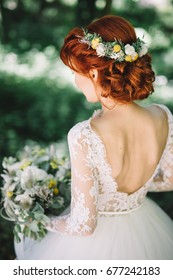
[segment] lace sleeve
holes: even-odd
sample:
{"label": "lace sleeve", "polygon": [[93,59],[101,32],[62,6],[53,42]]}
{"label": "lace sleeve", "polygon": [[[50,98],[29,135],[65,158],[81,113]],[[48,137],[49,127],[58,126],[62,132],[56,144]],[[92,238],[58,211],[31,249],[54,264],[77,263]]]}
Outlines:
{"label": "lace sleeve", "polygon": [[70,153],[71,165],[72,176],[71,191],[71,210],[70,214],[60,217],[51,217],[51,224],[48,230],[56,232],[61,232],[65,234],[74,235],[90,235],[94,230],[96,226],[97,222],[97,198],[98,196],[97,177],[95,173],[96,171],[93,162],[93,154],[91,145],[90,140],[85,132],[80,126],[80,123],[70,130],[68,137],[68,141]]}
{"label": "lace sleeve", "polygon": [[159,192],[160,191],[169,191],[173,190],[173,117],[171,113],[166,106],[162,106],[166,111],[168,115],[169,132],[166,146],[160,163],[153,177],[151,183],[150,181],[150,186],[149,191]]}
{"label": "lace sleeve", "polygon": [[158,169],[155,175],[150,183],[149,191],[159,192],[162,191],[172,191],[173,189],[173,143],[169,154],[167,159],[165,158],[161,165]]}

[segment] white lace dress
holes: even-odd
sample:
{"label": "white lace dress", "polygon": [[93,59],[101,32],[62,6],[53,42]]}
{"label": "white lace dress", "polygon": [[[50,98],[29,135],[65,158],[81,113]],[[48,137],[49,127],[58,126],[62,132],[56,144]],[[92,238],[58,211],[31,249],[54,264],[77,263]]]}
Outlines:
{"label": "white lace dress", "polygon": [[168,191],[173,190],[173,116],[165,105],[157,105],[166,111],[168,117],[169,127],[169,133],[164,151],[160,160],[153,174],[146,184],[131,195],[117,191],[118,185],[111,175],[111,168],[106,159],[106,153],[104,145],[101,139],[91,128],[90,123],[91,119],[79,123],[72,128],[68,134],[68,138],[72,170],[72,184],[71,189],[72,193],[71,210],[70,214],[65,215],[61,217],[53,217],[49,231],[45,238],[40,241],[33,241],[29,239],[25,239],[24,243],[15,244],[16,255],[18,259],[57,259],[62,260],[67,259],[120,259],[173,259],[173,222],[155,202],[145,196],[150,191]]}

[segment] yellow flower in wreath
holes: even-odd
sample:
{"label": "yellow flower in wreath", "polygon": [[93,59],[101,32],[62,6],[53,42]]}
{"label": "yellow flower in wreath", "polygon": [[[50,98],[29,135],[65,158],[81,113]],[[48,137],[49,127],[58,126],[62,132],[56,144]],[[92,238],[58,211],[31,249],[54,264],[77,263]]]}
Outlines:
{"label": "yellow flower in wreath", "polygon": [[113,51],[117,53],[121,51],[121,46],[118,44],[117,44],[113,47]]}
{"label": "yellow flower in wreath", "polygon": [[96,49],[100,41],[100,39],[98,38],[96,38],[92,40],[91,43],[91,47],[94,49]]}
{"label": "yellow flower in wreath", "polygon": [[126,55],[125,57],[125,61],[130,62],[132,62],[132,56],[130,55]]}
{"label": "yellow flower in wreath", "polygon": [[132,57],[132,61],[136,61],[138,57],[138,53],[136,53],[135,56]]}

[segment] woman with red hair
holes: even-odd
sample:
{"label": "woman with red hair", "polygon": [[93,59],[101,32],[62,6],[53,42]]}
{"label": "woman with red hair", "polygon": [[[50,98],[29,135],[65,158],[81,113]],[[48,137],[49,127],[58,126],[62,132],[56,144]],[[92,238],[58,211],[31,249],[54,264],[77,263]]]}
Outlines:
{"label": "woman with red hair", "polygon": [[89,102],[100,102],[102,109],[95,112],[91,118],[75,125],[68,134],[68,138],[71,161],[72,175],[71,191],[72,196],[70,213],[59,217],[51,217],[51,223],[47,227],[49,232],[43,240],[35,243],[27,239],[22,250],[16,246],[16,252],[18,259],[136,259],[173,259],[173,224],[171,220],[156,203],[146,196],[149,191],[173,191],[173,116],[166,106],[155,104],[145,107],[139,106],[137,101],[148,97],[153,91],[154,73],[151,67],[151,59],[144,41],[137,37],[133,27],[128,21],[121,17],[108,15],[101,18],[91,23],[85,29],[73,28],[65,39],[60,55],[63,62],[73,70],[76,84],[86,97]]}

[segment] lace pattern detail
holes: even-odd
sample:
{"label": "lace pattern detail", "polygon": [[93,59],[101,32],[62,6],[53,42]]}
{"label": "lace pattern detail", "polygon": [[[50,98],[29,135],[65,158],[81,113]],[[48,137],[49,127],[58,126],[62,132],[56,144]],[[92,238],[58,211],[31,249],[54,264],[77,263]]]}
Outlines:
{"label": "lace pattern detail", "polygon": [[165,105],[157,105],[164,109],[168,116],[169,132],[167,142],[162,156],[159,163],[151,177],[143,187],[131,194],[124,193],[117,191],[118,187],[117,183],[113,178],[111,168],[106,159],[106,149],[100,137],[92,129],[90,125],[91,119],[77,124],[69,131],[68,138],[72,170],[72,190],[71,213],[68,215],[61,217],[53,217],[51,223],[49,230],[63,232],[63,234],[78,235],[88,235],[93,232],[97,224],[97,219],[98,213],[107,212],[124,212],[136,209],[143,203],[148,191],[162,191],[173,190],[173,116]]}
{"label": "lace pattern detail", "polygon": [[64,234],[77,235],[88,235],[92,233],[96,226],[97,222],[97,211],[98,189],[98,174],[96,166],[94,159],[95,158],[93,148],[86,128],[85,121],[76,125],[69,131],[68,138],[71,162],[72,174],[72,184],[71,188],[72,192],[71,208],[71,212],[69,215],[62,217],[53,217],[51,220],[51,224],[48,229],[52,231],[58,231],[66,233]]}
{"label": "lace pattern detail", "polygon": [[149,181],[148,180],[147,184],[149,188],[149,191],[168,191],[173,190],[173,117],[171,113],[167,107],[163,105],[156,105],[164,109],[167,114],[168,118],[168,126],[169,128],[167,142],[163,153],[159,163],[153,175]]}

